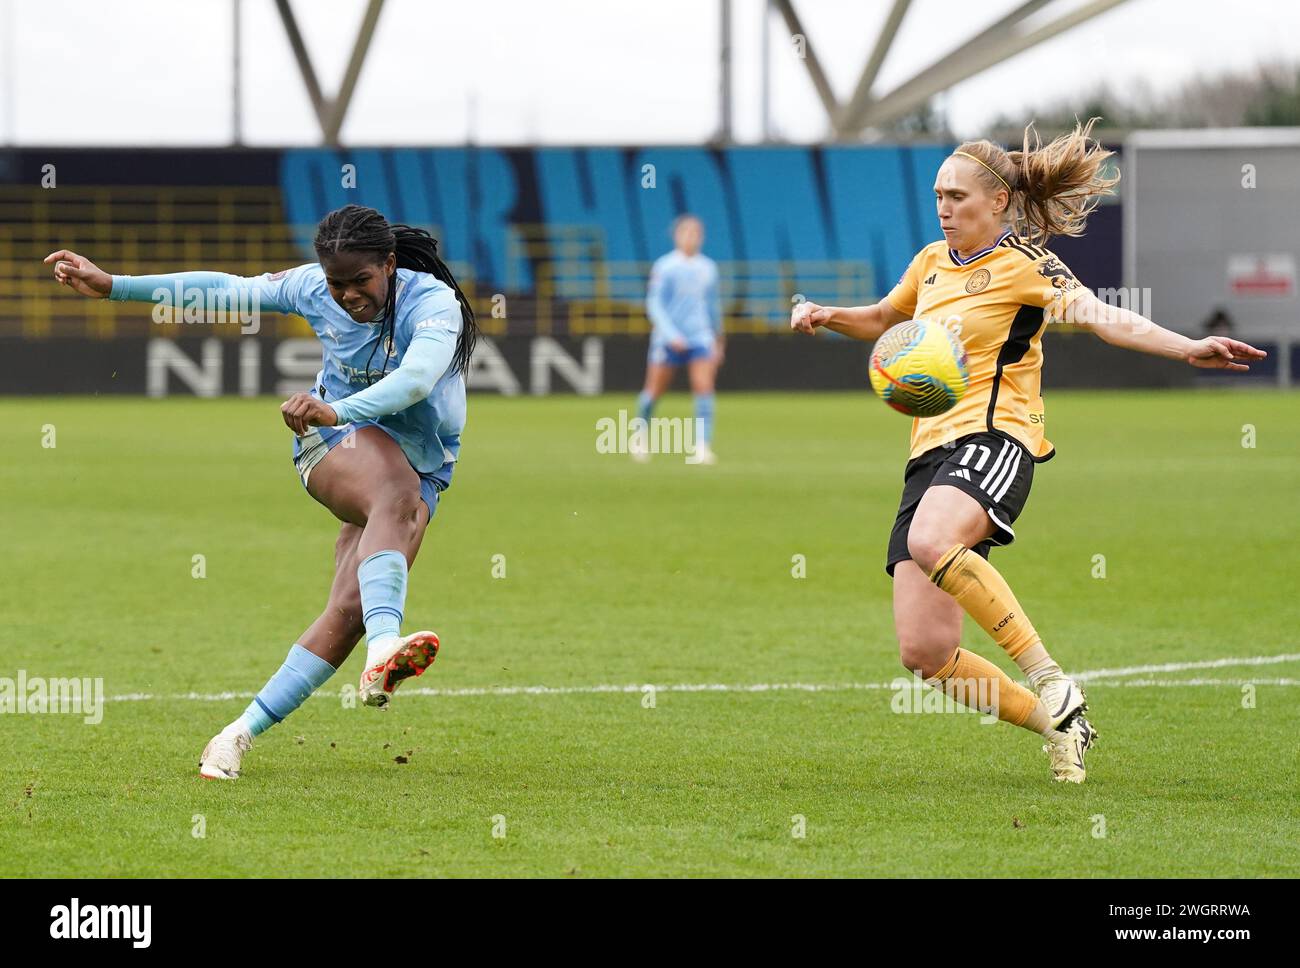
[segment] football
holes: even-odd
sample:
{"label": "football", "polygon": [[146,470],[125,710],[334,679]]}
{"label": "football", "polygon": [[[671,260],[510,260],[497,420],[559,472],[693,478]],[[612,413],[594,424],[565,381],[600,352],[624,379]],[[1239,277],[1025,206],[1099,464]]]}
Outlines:
{"label": "football", "polygon": [[947,328],[935,322],[918,319],[895,325],[882,334],[874,346],[870,357],[869,374],[871,385],[879,397],[893,409],[913,417],[931,417],[939,415],[953,408],[966,392],[969,382],[966,351],[959,338]]}

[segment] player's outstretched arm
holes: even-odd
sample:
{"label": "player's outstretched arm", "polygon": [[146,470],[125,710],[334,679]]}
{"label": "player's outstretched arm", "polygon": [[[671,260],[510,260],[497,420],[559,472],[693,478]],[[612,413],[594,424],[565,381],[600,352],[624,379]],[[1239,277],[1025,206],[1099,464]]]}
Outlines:
{"label": "player's outstretched arm", "polygon": [[909,318],[906,314],[899,312],[885,298],[873,306],[845,307],[822,306],[811,302],[802,302],[793,308],[791,318],[791,328],[798,332],[812,335],[819,326],[859,340],[874,340],[891,326]]}
{"label": "player's outstretched arm", "polygon": [[203,270],[144,276],[114,275],[104,272],[83,256],[69,250],[61,249],[47,256],[43,261],[47,265],[53,263],[55,280],[84,296],[122,301],[158,302],[177,298],[178,286],[186,292],[196,290],[206,293],[220,293],[226,300],[245,299],[255,309],[286,313],[300,311],[295,303],[301,276],[293,270],[253,277],[242,277],[220,272]]}
{"label": "player's outstretched arm", "polygon": [[1066,322],[1088,329],[1104,341],[1114,346],[1183,361],[1195,367],[1245,371],[1249,369],[1246,361],[1265,359],[1266,352],[1238,340],[1214,336],[1196,340],[1163,328],[1144,316],[1123,308],[1107,305],[1090,292],[1072,302],[1064,316]]}

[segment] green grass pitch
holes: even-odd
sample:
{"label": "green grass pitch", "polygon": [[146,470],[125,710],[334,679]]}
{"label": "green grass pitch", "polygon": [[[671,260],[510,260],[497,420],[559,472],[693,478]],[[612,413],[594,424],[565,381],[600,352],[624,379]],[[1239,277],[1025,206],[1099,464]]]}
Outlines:
{"label": "green grass pitch", "polygon": [[[462,462],[412,573],[405,629],[436,628],[445,647],[430,673],[403,686],[389,712],[345,707],[338,690],[357,681],[359,654],[299,712],[258,740],[237,783],[201,781],[195,767],[205,741],[245,706],[323,604],[332,568],[333,518],[304,493],[292,470],[276,400],[8,399],[1,425],[5,610],[0,676],[102,676],[111,699],[98,726],[73,715],[0,715],[0,875],[215,876],[1292,876],[1300,875],[1296,766],[1300,661],[1187,668],[1190,663],[1300,653],[1296,550],[1300,543],[1300,397],[1263,392],[1050,394],[1047,402],[1058,458],[1039,467],[1016,545],[993,556],[1067,671],[1120,670],[1090,683],[1091,717],[1101,733],[1084,787],[1053,785],[1036,736],[968,715],[895,715],[889,689],[657,691],[651,706],[640,685],[884,684],[900,674],[882,555],[901,487],[908,422],[863,394],[719,395],[716,468],[660,456],[646,466],[596,451],[596,421],[635,403],[629,398],[472,399]],[[1015,670],[968,621],[963,643]],[[509,692],[511,688],[604,686],[631,691]],[[661,415],[688,415],[688,398],[668,397]]]}

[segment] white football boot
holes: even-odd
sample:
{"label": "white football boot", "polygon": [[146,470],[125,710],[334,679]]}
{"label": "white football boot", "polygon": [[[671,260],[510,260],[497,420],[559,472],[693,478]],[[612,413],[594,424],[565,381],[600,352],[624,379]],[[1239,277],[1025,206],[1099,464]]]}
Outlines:
{"label": "white football boot", "polygon": [[689,464],[706,465],[713,465],[717,463],[717,458],[709,444],[703,443],[698,443],[693,454],[688,455],[685,462]]}
{"label": "white football boot", "polygon": [[646,434],[637,432],[630,435],[628,442],[628,452],[634,462],[641,463],[648,463],[650,459],[650,453]]}
{"label": "white football boot", "polygon": [[1087,709],[1086,697],[1081,688],[1073,679],[1063,675],[1057,675],[1040,682],[1036,691],[1048,714],[1051,728],[1058,731],[1063,723],[1076,711],[1082,711]]}
{"label": "white football boot", "polygon": [[1043,750],[1048,753],[1054,781],[1064,782],[1083,783],[1086,777],[1084,755],[1096,742],[1098,734],[1081,712],[1076,712],[1063,730],[1056,734],[1059,738],[1049,739]]}
{"label": "white football boot", "polygon": [[406,678],[422,675],[425,670],[435,660],[439,647],[439,637],[431,631],[420,631],[404,637],[393,637],[361,675],[358,687],[359,697],[365,705],[381,708],[386,707],[396,687]]}
{"label": "white football boot", "polygon": [[228,727],[210,740],[201,755],[199,767],[199,776],[208,779],[236,780],[239,776],[243,754],[252,748],[252,737],[245,731]]}

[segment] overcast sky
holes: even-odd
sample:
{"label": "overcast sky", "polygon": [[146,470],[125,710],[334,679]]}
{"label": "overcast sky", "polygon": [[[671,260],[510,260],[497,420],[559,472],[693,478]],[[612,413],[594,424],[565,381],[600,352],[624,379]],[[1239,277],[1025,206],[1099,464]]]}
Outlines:
{"label": "overcast sky", "polygon": [[[343,131],[344,143],[379,144],[689,143],[705,140],[717,129],[719,5],[708,0],[388,0]],[[232,0],[0,0],[0,142],[27,144],[226,144],[232,140]],[[955,86],[943,98],[957,135],[978,135],[993,116],[1021,112],[1028,118],[1036,104],[1087,91],[1102,76],[1120,88],[1141,81],[1161,91],[1197,74],[1297,57],[1294,40],[1300,33],[1298,0],[1130,0],[1108,13]],[[272,0],[243,0],[243,137],[253,145],[318,143],[319,131]],[[877,95],[890,90],[1020,3],[1016,0],[914,0],[875,86]],[[848,97],[892,0],[794,0],[840,99]],[[826,134],[825,114],[776,14],[771,31],[774,128],[791,141],[818,141]],[[293,5],[325,91],[337,90],[366,0],[297,0]],[[735,135],[743,142],[760,135],[760,31],[764,0],[734,0]],[[1077,7],[1082,0],[1056,0],[1034,22]]]}

